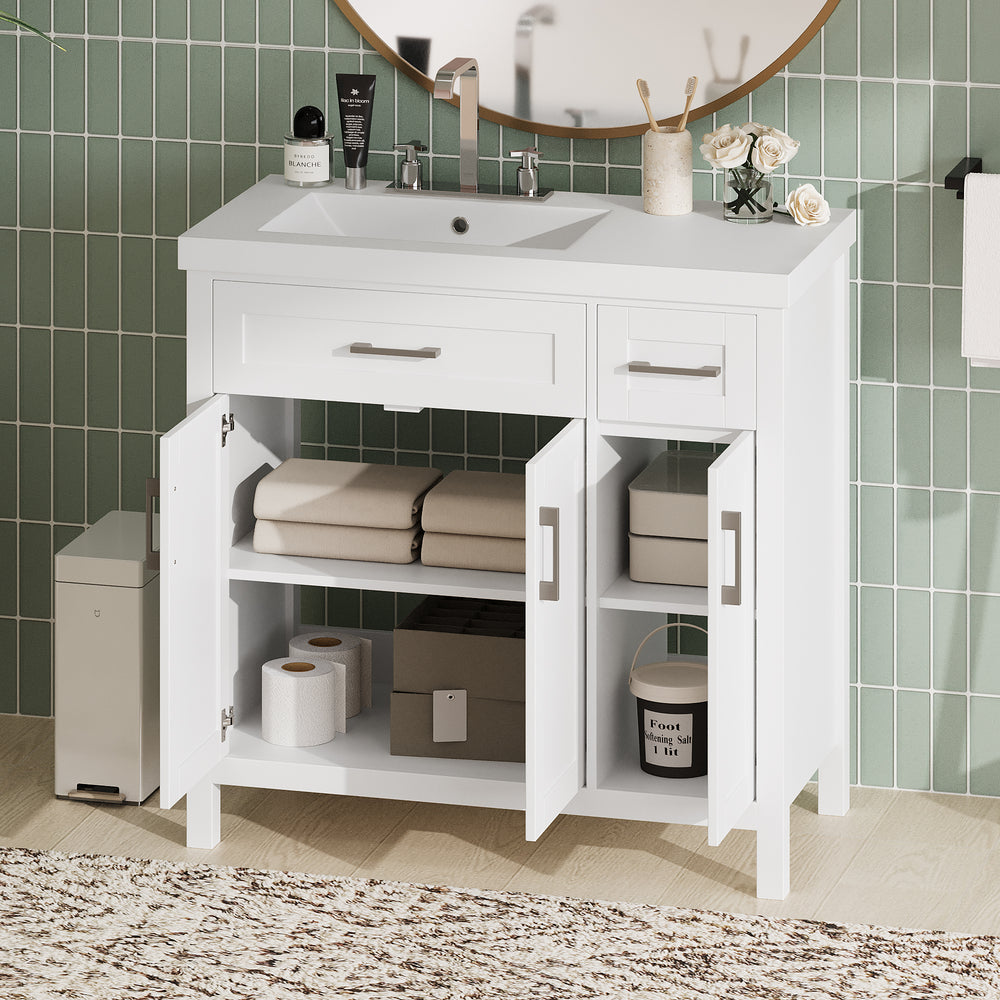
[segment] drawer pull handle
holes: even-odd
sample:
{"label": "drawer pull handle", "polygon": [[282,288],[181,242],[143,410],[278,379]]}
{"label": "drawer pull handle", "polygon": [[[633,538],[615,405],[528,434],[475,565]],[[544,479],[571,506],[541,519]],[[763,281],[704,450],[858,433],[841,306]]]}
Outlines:
{"label": "drawer pull handle", "polygon": [[715,378],[720,376],[722,371],[721,366],[713,365],[706,365],[698,368],[654,366],[648,362],[637,361],[629,363],[627,372],[634,373],[682,376],[689,377],[702,377]]}
{"label": "drawer pull handle", "polygon": [[540,580],[538,597],[540,601],[558,602],[560,577],[559,570],[559,508],[541,506],[538,510],[538,526],[543,527],[549,527],[553,528],[552,541],[552,579],[548,581]]}
{"label": "drawer pull handle", "polygon": [[350,345],[350,353],[371,356],[382,356],[404,358],[431,359],[439,357],[441,353],[441,348],[433,347],[418,349],[387,348],[375,347],[370,342],[355,342]]}
{"label": "drawer pull handle", "polygon": [[742,602],[741,593],[741,513],[737,511],[725,511],[721,511],[721,531],[734,531],[735,547],[734,570],[734,583],[730,585],[722,584],[720,597],[722,605],[735,606],[740,606]]}

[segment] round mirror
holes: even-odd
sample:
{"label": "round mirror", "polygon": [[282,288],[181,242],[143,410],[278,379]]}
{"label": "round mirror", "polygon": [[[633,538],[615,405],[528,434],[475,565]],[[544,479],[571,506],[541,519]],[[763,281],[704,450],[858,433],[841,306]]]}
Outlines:
{"label": "round mirror", "polygon": [[618,0],[611,6],[604,0],[554,0],[532,4],[530,0],[352,0],[334,0],[364,38],[399,69],[431,90],[436,69],[458,56],[478,59],[481,115],[500,124],[542,134],[599,137],[635,135],[649,128],[635,83],[638,77],[649,82],[651,111],[660,122],[678,118],[684,109],[686,81],[696,75],[698,83],[690,116],[693,120],[726,106],[766,81],[804,47],[830,15],[839,0],[768,0],[765,4],[734,0]]}

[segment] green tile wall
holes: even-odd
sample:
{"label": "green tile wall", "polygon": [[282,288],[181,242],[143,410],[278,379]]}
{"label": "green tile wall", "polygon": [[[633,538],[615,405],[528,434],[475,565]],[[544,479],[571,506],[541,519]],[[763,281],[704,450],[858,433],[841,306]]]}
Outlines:
{"label": "green tile wall", "polygon": [[[53,4],[22,0],[19,13],[60,33],[66,52],[0,27],[0,293],[0,711],[47,715],[51,710],[51,553],[111,508],[141,509],[144,477],[155,472],[156,439],[184,414],[184,283],[176,267],[176,235],[280,165],[280,141],[293,108],[310,101],[330,106],[335,72],[365,70],[379,74],[370,175],[388,179],[395,166],[391,143],[420,133],[430,139],[429,174],[446,179],[456,174],[457,114],[387,67],[326,0],[94,0]],[[1000,66],[993,41],[1000,23],[995,0],[842,0],[828,24],[783,73],[712,120],[691,123],[694,137],[718,124],[755,118],[784,128],[803,142],[788,180],[816,182],[834,205],[859,209],[860,240],[852,259],[852,775],[859,783],[1000,796],[1000,662],[995,652],[1000,641],[1000,371],[971,370],[959,354],[962,204],[943,188],[943,176],[962,155],[982,155],[988,170],[1000,171]],[[309,403],[302,409],[305,454],[457,467],[516,469],[559,425],[552,420],[440,410],[394,415],[366,405]],[[558,188],[632,194],[640,191],[640,139],[576,140],[541,136],[547,183]],[[381,622],[406,608],[412,597],[308,590],[305,612],[346,622]],[[533,138],[484,122],[481,138],[483,179],[510,173],[500,154]],[[697,197],[713,197],[713,175],[697,170]]]}

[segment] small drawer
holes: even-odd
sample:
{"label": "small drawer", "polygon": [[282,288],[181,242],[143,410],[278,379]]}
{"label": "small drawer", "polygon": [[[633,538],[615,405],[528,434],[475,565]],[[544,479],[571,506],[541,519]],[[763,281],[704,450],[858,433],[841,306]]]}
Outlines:
{"label": "small drawer", "polygon": [[740,429],[755,429],[756,323],[754,315],[601,305],[598,310],[598,417],[604,420]]}
{"label": "small drawer", "polygon": [[216,392],[379,403],[395,408],[437,407],[466,410],[580,416],[585,412],[586,309],[583,304],[441,294],[219,281],[214,284],[214,388]]}

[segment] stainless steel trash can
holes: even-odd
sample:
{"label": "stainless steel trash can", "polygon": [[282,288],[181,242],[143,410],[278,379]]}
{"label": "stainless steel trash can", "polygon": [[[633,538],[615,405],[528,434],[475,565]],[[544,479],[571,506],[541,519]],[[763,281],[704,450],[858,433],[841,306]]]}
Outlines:
{"label": "stainless steel trash can", "polygon": [[146,516],[139,512],[110,512],[55,555],[55,630],[54,663],[55,736],[55,796],[95,801],[141,803],[159,786],[159,577],[147,556]]}

